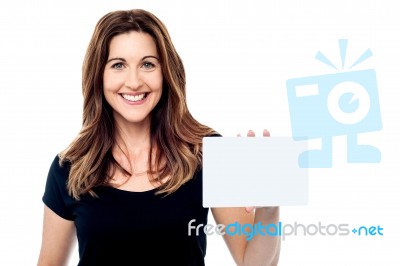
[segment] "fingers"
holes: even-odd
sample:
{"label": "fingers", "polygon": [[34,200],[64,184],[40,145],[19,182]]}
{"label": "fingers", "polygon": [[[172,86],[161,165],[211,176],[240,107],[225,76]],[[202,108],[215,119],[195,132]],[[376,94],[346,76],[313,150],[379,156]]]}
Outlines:
{"label": "fingers", "polygon": [[251,130],[249,130],[247,134],[248,137],[255,137],[255,133]]}
{"label": "fingers", "polygon": [[[247,137],[254,137],[256,136],[253,130],[249,130],[247,134]],[[270,137],[270,132],[266,129],[264,129],[263,132],[263,136],[266,137]],[[241,137],[241,134],[237,134],[237,137]]]}
{"label": "fingers", "polygon": [[253,211],[254,211],[255,207],[251,206],[253,207],[245,207],[246,212],[249,213]]}
{"label": "fingers", "polygon": [[263,132],[263,136],[266,137],[270,137],[270,132],[266,129],[264,129]]}

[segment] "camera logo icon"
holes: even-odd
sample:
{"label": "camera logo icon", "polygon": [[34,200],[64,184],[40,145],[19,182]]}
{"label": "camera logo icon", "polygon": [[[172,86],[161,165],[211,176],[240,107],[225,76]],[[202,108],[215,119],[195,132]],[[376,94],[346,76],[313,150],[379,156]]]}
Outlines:
{"label": "camera logo icon", "polygon": [[[332,167],[332,138],[336,136],[347,135],[347,163],[379,163],[381,159],[380,150],[374,146],[358,144],[357,134],[382,130],[382,125],[375,69],[366,69],[368,70],[351,71],[315,76],[296,78],[287,80],[287,91],[293,140],[321,139],[321,149],[305,151],[299,157],[299,166],[305,168],[327,168]],[[339,40],[339,46],[342,58],[342,67],[344,68],[347,44],[347,40]],[[362,62],[373,55],[369,48],[360,57],[349,69]],[[338,70],[322,53],[317,52],[316,59]]]}

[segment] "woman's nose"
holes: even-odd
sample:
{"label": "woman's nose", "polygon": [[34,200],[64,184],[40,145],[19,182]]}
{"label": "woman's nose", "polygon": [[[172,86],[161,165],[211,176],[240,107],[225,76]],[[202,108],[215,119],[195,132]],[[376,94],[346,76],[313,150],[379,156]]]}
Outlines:
{"label": "woman's nose", "polygon": [[142,84],[142,81],[140,75],[136,69],[128,72],[125,82],[125,86],[129,88],[130,89],[135,90],[139,89]]}

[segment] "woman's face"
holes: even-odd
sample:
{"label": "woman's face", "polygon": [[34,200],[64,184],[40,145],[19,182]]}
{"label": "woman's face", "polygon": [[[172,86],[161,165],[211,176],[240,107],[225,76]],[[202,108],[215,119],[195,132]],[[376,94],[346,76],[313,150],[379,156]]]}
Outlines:
{"label": "woman's face", "polygon": [[105,98],[113,109],[114,117],[117,123],[133,123],[140,124],[150,122],[150,114],[161,98],[163,79],[162,72],[156,45],[152,38],[149,34],[133,31],[118,35],[111,40],[108,57],[104,72],[103,85]]}

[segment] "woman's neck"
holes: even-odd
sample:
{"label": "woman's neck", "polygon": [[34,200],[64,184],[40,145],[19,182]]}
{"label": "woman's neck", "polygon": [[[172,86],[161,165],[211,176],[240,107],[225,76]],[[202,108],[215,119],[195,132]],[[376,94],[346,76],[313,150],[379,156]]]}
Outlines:
{"label": "woman's neck", "polygon": [[151,136],[150,129],[150,119],[146,119],[146,120],[140,123],[128,123],[130,122],[122,123],[115,120],[115,139],[117,146],[121,149],[123,153],[132,158],[144,153],[148,153],[150,148],[150,140]]}
{"label": "woman's neck", "polygon": [[146,173],[149,169],[148,161],[151,145],[150,118],[140,123],[132,123],[125,120],[121,121],[115,118],[115,144],[112,150],[114,158],[119,164],[124,169],[133,176],[137,176],[142,173]]}

